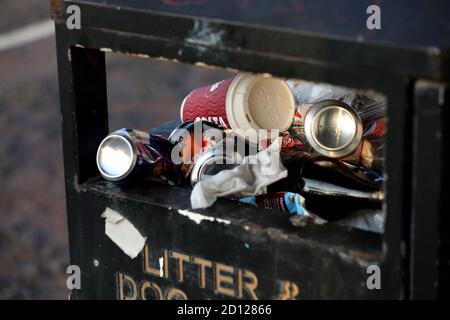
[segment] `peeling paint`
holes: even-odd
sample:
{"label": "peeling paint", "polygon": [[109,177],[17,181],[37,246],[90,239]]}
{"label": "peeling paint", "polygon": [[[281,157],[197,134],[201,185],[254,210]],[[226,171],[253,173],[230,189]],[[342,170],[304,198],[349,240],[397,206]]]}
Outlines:
{"label": "peeling paint", "polygon": [[212,217],[203,215],[198,213],[192,212],[188,210],[183,210],[179,209],[178,212],[180,214],[187,217],[191,220],[199,224],[204,220],[206,220],[212,222],[216,221],[220,223],[229,224],[231,223],[231,221],[223,219],[217,218]]}
{"label": "peeling paint", "polygon": [[328,223],[327,221],[317,216],[298,216],[296,215],[289,218],[289,219],[292,225],[300,227],[304,227],[310,223],[311,222],[317,225],[322,225]]}
{"label": "peeling paint", "polygon": [[100,51],[107,52],[113,52],[119,54],[135,57],[149,59],[153,59],[161,61],[169,62],[180,63],[180,60],[175,58],[169,58],[162,56],[157,57],[153,57],[147,54],[141,53],[136,53],[124,51],[117,50],[119,51],[113,51],[112,49],[106,48],[101,48]]}
{"label": "peeling paint", "polygon": [[159,259],[160,275],[161,279],[164,275],[163,269],[164,265],[164,261],[163,257],[160,257]]}
{"label": "peeling paint", "polygon": [[224,30],[218,30],[209,24],[211,23],[204,20],[196,20],[192,29],[189,35],[185,40],[186,42],[191,43],[199,44],[207,46],[215,46],[221,43],[225,32]]}
{"label": "peeling paint", "polygon": [[328,223],[328,221],[316,216],[317,217],[313,217],[313,220],[314,224],[318,225],[322,225]]}
{"label": "peeling paint", "polygon": [[137,53],[126,53],[129,55],[134,56],[140,58],[151,58],[151,56],[147,54]]}
{"label": "peeling paint", "polygon": [[195,62],[194,65],[200,67],[209,67],[209,65],[208,65],[203,62]]}
{"label": "peeling paint", "polygon": [[356,256],[350,252],[347,252],[339,250],[334,250],[343,261],[353,261],[357,263],[360,267],[365,268],[372,262],[368,262],[370,261],[365,260],[358,256]]}
{"label": "peeling paint", "polygon": [[198,61],[194,63],[193,64],[198,67],[206,68],[214,70],[225,70],[229,72],[239,73],[240,71],[236,69],[230,68],[224,68],[220,66],[218,66],[207,64],[203,62],[199,61]]}
{"label": "peeling paint", "polygon": [[81,190],[80,184],[78,182],[78,175],[76,174],[74,174],[73,179],[73,185],[74,189],[78,192],[82,191]]}
{"label": "peeling paint", "polygon": [[379,260],[379,259],[378,255],[374,253],[370,253],[359,251],[352,250],[348,253],[353,256],[359,259],[364,260],[370,262],[375,262]]}
{"label": "peeling paint", "polygon": [[308,225],[310,219],[309,217],[301,216],[293,216],[289,218],[289,219],[292,225],[299,227],[304,227]]}
{"label": "peeling paint", "polygon": [[289,239],[289,234],[286,233],[279,229],[271,227],[267,227],[269,228],[266,228],[266,232],[269,236],[276,237],[284,239]]}
{"label": "peeling paint", "polygon": [[[168,58],[160,56],[160,57],[155,58],[155,59],[160,61],[169,62],[180,63],[180,60],[179,60],[175,58]],[[147,58],[152,58],[149,56],[147,56]]]}
{"label": "peeling paint", "polygon": [[229,72],[236,73],[242,72],[240,70],[236,68],[226,67],[225,70]]}
{"label": "peeling paint", "polygon": [[[119,50],[115,51],[110,48],[100,48],[99,50],[106,53],[110,53],[114,52],[115,53],[120,54],[137,57],[142,58],[152,58],[150,55],[141,53],[134,53],[125,51],[121,51]],[[163,57],[159,57],[155,59],[160,59]]]}

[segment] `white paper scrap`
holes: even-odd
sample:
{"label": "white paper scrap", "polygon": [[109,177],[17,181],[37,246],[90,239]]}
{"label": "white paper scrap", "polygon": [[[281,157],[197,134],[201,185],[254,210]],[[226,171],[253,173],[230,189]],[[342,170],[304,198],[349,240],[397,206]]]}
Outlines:
{"label": "white paper scrap", "polygon": [[105,218],[105,234],[126,254],[133,260],[142,250],[145,244],[146,240],[134,226],[134,225],[116,211],[108,207],[107,207],[101,215],[102,218]]}

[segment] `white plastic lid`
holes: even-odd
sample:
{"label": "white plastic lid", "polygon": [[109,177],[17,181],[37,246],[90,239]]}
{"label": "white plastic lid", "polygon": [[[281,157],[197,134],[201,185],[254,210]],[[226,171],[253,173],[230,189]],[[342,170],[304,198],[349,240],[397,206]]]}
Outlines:
{"label": "white plastic lid", "polygon": [[226,111],[228,120],[231,126],[236,132],[240,136],[244,135],[248,142],[257,143],[259,138],[257,130],[261,129],[285,131],[291,126],[295,111],[295,100],[290,88],[285,81],[275,78],[249,74],[239,74],[230,85],[227,93],[226,102]]}

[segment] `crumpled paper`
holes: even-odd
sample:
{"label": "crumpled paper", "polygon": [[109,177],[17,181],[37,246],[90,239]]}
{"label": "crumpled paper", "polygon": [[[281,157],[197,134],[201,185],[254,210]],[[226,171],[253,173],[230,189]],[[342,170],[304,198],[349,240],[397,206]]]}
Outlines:
{"label": "crumpled paper", "polygon": [[195,185],[191,194],[191,205],[193,209],[210,207],[216,201],[218,197],[232,197],[241,198],[261,194],[267,186],[287,176],[288,172],[281,162],[280,157],[281,140],[278,138],[266,149],[259,152],[255,155],[248,156],[244,158],[243,163],[230,170],[224,170],[213,176],[207,176]]}

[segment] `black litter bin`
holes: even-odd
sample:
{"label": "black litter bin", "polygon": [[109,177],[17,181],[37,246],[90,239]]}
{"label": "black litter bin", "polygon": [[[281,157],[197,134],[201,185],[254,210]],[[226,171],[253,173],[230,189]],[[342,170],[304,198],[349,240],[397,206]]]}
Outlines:
{"label": "black litter bin", "polygon": [[[72,290],[71,299],[214,299],[231,298],[254,299],[398,298],[435,298],[442,294],[449,275],[448,209],[443,186],[448,176],[448,126],[444,125],[449,119],[449,61],[448,24],[450,11],[445,1],[418,4],[406,0],[381,5],[382,30],[368,30],[366,25],[368,1],[311,2],[295,1],[224,1],[52,0],[52,12],[56,25],[59,76],[71,262],[81,267],[81,290]],[[379,234],[334,224],[294,223],[290,216],[267,210],[261,210],[223,199],[207,210],[189,210],[189,190],[158,184],[123,188],[100,178],[95,159],[98,145],[108,133],[105,51],[148,58],[160,58],[198,65],[207,65],[376,91],[386,96],[388,103],[388,125],[386,167],[386,220],[384,234]],[[107,207],[116,210],[132,223],[146,239],[146,246],[136,258],[131,259],[105,235],[105,221],[100,215]],[[77,5],[81,10],[81,29],[69,30],[66,25],[67,7]],[[368,266],[379,266],[381,273],[381,290],[367,288]]]}

